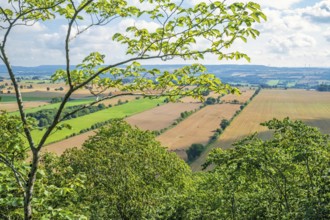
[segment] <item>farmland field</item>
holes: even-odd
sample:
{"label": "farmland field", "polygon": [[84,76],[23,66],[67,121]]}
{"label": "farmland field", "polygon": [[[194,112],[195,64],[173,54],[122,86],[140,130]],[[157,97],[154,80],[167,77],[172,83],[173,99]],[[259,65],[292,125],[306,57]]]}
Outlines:
{"label": "farmland field", "polygon": [[220,147],[224,149],[230,148],[233,142],[255,132],[259,132],[261,137],[265,138],[269,137],[270,132],[264,132],[268,130],[259,124],[273,118],[282,119],[288,116],[292,119],[298,119],[303,121],[312,126],[319,127],[323,133],[330,134],[330,92],[324,93],[314,91],[298,90],[262,90],[248,106],[234,120],[215,143],[196,160],[192,165],[193,170],[199,170],[201,164],[203,164],[207,155],[211,149]]}
{"label": "farmland field", "polygon": [[235,100],[236,100],[240,103],[244,103],[250,99],[255,92],[255,90],[246,88],[240,88],[241,94],[241,95],[232,94],[228,94],[221,98],[222,101],[225,102],[231,102]]}
{"label": "farmland field", "polygon": [[[238,103],[243,103],[247,101],[253,95],[255,91],[255,89],[251,89],[246,87],[237,87],[241,92],[242,93],[241,95],[235,94],[227,94],[220,98],[223,102],[230,102],[234,100],[238,100],[240,102]],[[185,97],[181,99],[182,102],[189,103],[200,103],[200,101],[191,97]],[[220,95],[219,94],[211,93],[206,97],[211,97],[216,98]]]}
{"label": "farmland field", "polygon": [[[79,133],[83,129],[89,128],[96,123],[105,121],[110,119],[119,118],[123,118],[135,114],[142,112],[157,106],[157,104],[163,103],[163,99],[139,99],[126,104],[113,107],[100,111],[90,114],[63,122],[72,126],[71,130],[66,129],[58,131],[52,135],[48,138],[46,143],[50,143],[61,140],[70,135],[74,133]],[[36,130],[32,132],[33,137],[38,141],[40,140],[42,135],[45,132],[43,131]]]}
{"label": "farmland field", "polygon": [[[176,119],[180,117],[180,113],[184,111],[190,111],[199,108],[200,104],[173,103],[167,103],[169,104],[162,105],[143,112],[129,117],[125,119],[127,122],[140,128],[146,130],[159,130],[167,127],[171,125],[174,121]],[[72,147],[81,147],[82,145],[89,136],[93,135],[95,131],[90,131],[61,141],[46,146],[44,151],[47,151],[59,154],[63,153],[65,149]]]}
{"label": "farmland field", "polygon": [[[23,95],[23,101],[48,101],[51,99],[49,98],[41,97],[40,95],[26,96]],[[6,94],[1,94],[1,98],[2,97],[1,103],[4,102],[16,102],[16,96],[13,94],[10,95]],[[55,97],[57,96],[53,96],[51,97]]]}
{"label": "farmland field", "polygon": [[44,147],[43,146],[42,152],[49,152],[54,153],[58,155],[62,154],[65,150],[71,148],[75,147],[80,148],[82,145],[89,137],[94,135],[95,134],[95,130],[93,130],[82,134],[57,142],[50,144]]}
{"label": "farmland field", "polygon": [[[8,112],[16,111],[18,110],[18,106],[16,102],[3,102],[5,103],[0,103],[0,110],[6,110]],[[43,106],[49,104],[48,102],[38,101],[30,101],[28,102],[24,102],[24,109],[35,108],[41,106]]]}
{"label": "farmland field", "polygon": [[[57,103],[49,104],[48,102],[48,105],[44,105],[39,107],[31,108],[26,109],[25,113],[33,113],[42,110],[50,109],[54,109],[59,108],[59,107],[61,103]],[[123,97],[116,97],[112,99],[102,101],[101,103],[105,104],[107,107],[110,103],[112,105],[116,104],[120,99],[122,102],[134,100],[136,96],[125,96]],[[95,101],[95,98],[90,98],[86,99],[82,99],[72,100],[66,103],[65,107],[67,107],[79,105],[83,105],[93,102],[91,101]],[[14,112],[11,114],[15,115],[16,113],[18,116],[18,112]],[[27,102],[24,103],[25,108],[27,107],[25,106]],[[0,104],[0,108],[1,110],[1,105],[3,104]],[[17,103],[16,105],[16,110],[17,108]]]}
{"label": "farmland field", "polygon": [[279,84],[280,80],[268,80],[267,83],[267,85],[271,86],[275,86]]}
{"label": "farmland field", "polygon": [[169,127],[174,121],[180,117],[180,113],[186,111],[191,111],[199,108],[202,104],[194,103],[168,103],[168,104],[157,107],[141,113],[135,115],[127,118],[126,121],[130,124],[139,128],[143,130],[147,130],[156,131],[165,128]]}
{"label": "farmland field", "polygon": [[[21,86],[20,90],[24,101],[48,101],[52,98],[57,97],[63,97],[66,92],[67,92],[69,87],[63,82],[59,83],[53,83],[48,80],[24,80],[18,84]],[[5,88],[0,90],[2,98],[2,102],[15,102],[16,100],[15,95],[15,91],[13,90],[13,86],[11,86],[11,82],[8,80],[6,80],[0,84],[0,85],[6,83],[9,85]],[[72,94],[71,98],[79,99],[84,98],[93,97],[93,96],[88,89],[79,89]],[[116,88],[112,88],[105,91],[104,90],[104,94],[112,93],[116,93],[117,89]]]}
{"label": "farmland field", "polygon": [[215,105],[209,105],[204,108],[193,114],[173,128],[165,132],[156,138],[170,150],[180,151],[179,156],[185,158],[185,153],[181,151],[189,148],[193,143],[197,143],[206,144],[217,128],[219,128],[219,125],[222,119],[230,119],[239,108],[239,105],[227,104],[219,104]]}

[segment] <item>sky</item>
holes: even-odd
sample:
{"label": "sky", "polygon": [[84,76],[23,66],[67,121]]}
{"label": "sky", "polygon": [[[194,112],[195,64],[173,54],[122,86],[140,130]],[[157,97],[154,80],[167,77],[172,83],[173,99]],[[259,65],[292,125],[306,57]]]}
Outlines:
{"label": "sky", "polygon": [[[255,26],[262,34],[255,40],[249,38],[248,43],[239,42],[233,46],[232,50],[238,50],[247,54],[251,57],[251,62],[241,61],[227,61],[223,60],[219,61],[216,56],[206,56],[204,61],[200,62],[206,64],[254,64],[271,66],[304,67],[330,67],[330,0],[254,0],[254,2],[259,3],[268,18],[267,22],[263,22]],[[19,26],[15,28],[9,38],[7,49],[10,60],[12,65],[28,66],[49,65],[60,65],[65,63],[64,52],[64,40],[66,24],[66,20],[62,19],[56,19],[55,21],[43,23],[39,22],[29,27]],[[128,58],[125,54],[125,47],[119,44],[111,42],[112,35],[119,31],[123,31],[129,26],[134,24],[140,27],[146,27],[153,29],[158,27],[154,21],[142,20],[137,21],[131,18],[121,20],[117,20],[109,26],[102,26],[91,29],[72,41],[72,47],[70,51],[72,55],[71,60],[72,64],[78,64],[85,56],[91,52],[97,51],[106,54],[106,61],[108,64],[120,61]],[[176,64],[193,63],[196,61],[185,61],[179,59],[163,62],[159,60],[148,61],[147,64]],[[202,1],[211,1],[209,0],[186,0],[186,4],[193,5]],[[138,0],[130,0],[133,4],[138,5],[140,4]],[[0,5],[5,6],[4,1],[0,1]],[[203,48],[203,42],[198,46]],[[244,2],[248,2],[248,0],[240,0]],[[141,7],[149,7],[147,4]],[[232,2],[235,0],[226,0]],[[4,35],[1,31],[0,35]]]}

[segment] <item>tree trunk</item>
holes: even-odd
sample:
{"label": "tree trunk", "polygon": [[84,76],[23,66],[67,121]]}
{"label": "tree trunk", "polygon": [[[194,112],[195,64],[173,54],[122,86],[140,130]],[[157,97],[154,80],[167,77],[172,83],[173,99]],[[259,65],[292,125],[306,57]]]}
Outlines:
{"label": "tree trunk", "polygon": [[26,187],[24,202],[24,218],[25,220],[29,220],[32,219],[32,199],[35,181],[38,168],[39,160],[39,151],[36,149],[34,149],[33,152],[33,156],[31,164],[31,170],[29,174],[29,176]]}

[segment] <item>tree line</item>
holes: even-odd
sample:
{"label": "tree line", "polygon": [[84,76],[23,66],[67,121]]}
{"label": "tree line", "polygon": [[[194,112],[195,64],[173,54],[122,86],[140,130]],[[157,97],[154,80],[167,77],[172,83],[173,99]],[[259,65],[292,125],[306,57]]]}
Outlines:
{"label": "tree line", "polygon": [[320,84],[322,85],[318,85],[316,89],[318,90],[316,91],[325,92],[330,91],[330,85],[324,84]]}
{"label": "tree line", "polygon": [[[90,106],[86,108],[81,109],[82,105],[71,106],[67,107],[63,110],[63,115],[68,115],[63,119],[66,120],[70,120],[70,119],[79,117],[99,111],[108,108],[102,103],[99,104],[95,106]],[[35,112],[26,114],[28,115],[26,116],[36,119],[38,124],[38,127],[42,128],[50,125],[54,119],[55,115],[56,115],[57,109],[44,109],[46,110],[42,110]],[[72,112],[75,111],[73,114],[67,114],[71,112]]]}

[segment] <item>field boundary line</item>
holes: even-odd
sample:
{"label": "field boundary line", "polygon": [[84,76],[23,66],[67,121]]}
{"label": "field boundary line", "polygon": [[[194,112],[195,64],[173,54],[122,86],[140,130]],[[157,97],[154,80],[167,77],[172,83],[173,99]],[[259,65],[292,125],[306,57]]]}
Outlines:
{"label": "field boundary line", "polygon": [[[229,124],[224,130],[223,128],[221,133],[219,133],[215,132],[213,136],[211,137],[209,141],[205,146],[203,151],[198,157],[191,161],[186,162],[190,165],[190,166],[195,163],[206,154],[207,154],[214,148],[214,144],[219,140],[221,136],[227,127],[231,126],[230,125],[239,114],[241,114],[248,104],[252,102],[255,97],[259,94],[262,89],[261,87],[258,87],[253,95],[242,105],[240,106],[244,106],[243,108],[235,112],[235,113],[229,120]],[[214,138],[215,135],[217,135],[217,138]],[[189,149],[188,147],[187,151]]]}

